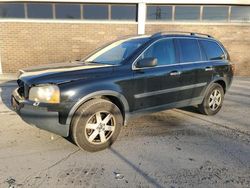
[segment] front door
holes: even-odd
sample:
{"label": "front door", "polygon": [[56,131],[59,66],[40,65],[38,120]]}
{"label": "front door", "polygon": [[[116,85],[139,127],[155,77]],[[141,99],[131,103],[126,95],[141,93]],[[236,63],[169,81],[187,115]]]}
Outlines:
{"label": "front door", "polygon": [[177,63],[175,49],[173,39],[162,39],[152,44],[147,50],[142,53],[138,60],[138,61],[145,58],[156,58],[158,63],[155,67],[136,68],[136,62],[135,64],[135,68],[133,72],[134,75],[133,88],[135,92],[134,97],[134,102],[133,111],[144,110],[151,108],[158,107],[162,106],[163,107],[168,104],[178,102],[178,90],[176,90],[180,85],[180,76],[181,68],[179,64]]}

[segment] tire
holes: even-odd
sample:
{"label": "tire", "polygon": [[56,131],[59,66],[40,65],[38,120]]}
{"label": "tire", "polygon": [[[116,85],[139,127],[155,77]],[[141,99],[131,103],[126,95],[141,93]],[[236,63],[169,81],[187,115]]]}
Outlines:
{"label": "tire", "polygon": [[205,95],[205,96],[202,103],[199,105],[198,106],[199,111],[203,114],[208,115],[214,115],[219,112],[222,106],[224,98],[224,91],[221,85],[216,83],[213,83],[210,87]]}
{"label": "tire", "polygon": [[123,121],[123,117],[119,109],[116,105],[109,101],[102,99],[93,99],[88,101],[81,106],[75,113],[72,120],[71,127],[71,135],[75,143],[82,149],[90,152],[94,152],[102,150],[111,146],[118,136],[120,132]]}

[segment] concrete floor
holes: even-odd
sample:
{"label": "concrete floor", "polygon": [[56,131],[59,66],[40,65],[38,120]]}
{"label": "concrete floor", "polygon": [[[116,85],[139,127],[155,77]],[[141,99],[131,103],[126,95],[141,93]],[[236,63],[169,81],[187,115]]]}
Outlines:
{"label": "concrete floor", "polygon": [[112,147],[101,152],[91,153],[79,150],[78,147],[62,137],[37,129],[26,124],[13,112],[9,108],[9,99],[10,93],[16,86],[14,82],[0,84],[2,100],[0,104],[0,187],[128,187],[250,187],[250,78],[236,78],[230,90],[226,96],[223,108],[216,116],[210,117],[199,114],[195,108],[175,109],[149,115],[130,121],[129,125],[124,127],[118,139]]}

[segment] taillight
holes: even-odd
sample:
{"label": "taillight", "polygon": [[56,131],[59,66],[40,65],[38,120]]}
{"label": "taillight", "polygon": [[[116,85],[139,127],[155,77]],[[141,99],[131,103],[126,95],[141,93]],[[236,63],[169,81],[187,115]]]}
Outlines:
{"label": "taillight", "polygon": [[236,65],[233,63],[231,63],[231,69],[233,74],[235,74],[236,69]]}

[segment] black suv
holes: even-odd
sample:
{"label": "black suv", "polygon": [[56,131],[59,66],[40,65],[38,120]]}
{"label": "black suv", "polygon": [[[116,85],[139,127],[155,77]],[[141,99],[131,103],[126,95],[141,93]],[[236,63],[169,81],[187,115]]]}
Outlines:
{"label": "black suv", "polygon": [[84,59],[75,61],[21,70],[17,82],[19,86],[12,94],[12,105],[25,122],[65,137],[71,135],[76,144],[84,150],[93,151],[101,150],[109,146],[116,140],[121,128],[131,116],[160,111],[172,108],[176,108],[193,105],[197,105],[201,113],[208,115],[215,115],[221,108],[224,96],[232,81],[234,66],[230,63],[229,54],[220,42],[208,35],[193,33],[181,33],[157,33],[151,36],[137,36],[119,40],[100,48]]}

